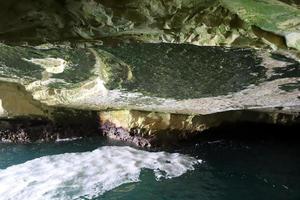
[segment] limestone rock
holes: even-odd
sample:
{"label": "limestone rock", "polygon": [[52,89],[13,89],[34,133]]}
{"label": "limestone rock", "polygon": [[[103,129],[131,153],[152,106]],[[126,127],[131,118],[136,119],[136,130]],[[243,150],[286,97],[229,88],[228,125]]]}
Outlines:
{"label": "limestone rock", "polygon": [[105,136],[110,138],[134,143],[139,146],[146,147],[167,145],[171,144],[175,144],[183,140],[192,138],[202,132],[211,128],[218,127],[225,124],[240,123],[246,122],[250,123],[283,124],[292,124],[298,122],[298,124],[300,119],[299,114],[290,114],[275,112],[249,111],[245,110],[235,111],[229,111],[204,115],[196,115],[178,114],[128,110],[121,110],[117,111],[103,111],[99,112],[101,129]]}
{"label": "limestone rock", "polygon": [[[49,140],[60,137],[57,130],[68,129],[64,135],[84,129],[98,132],[99,123],[104,135],[149,147],[154,135],[179,132],[178,136],[182,137],[214,127],[226,122],[250,121],[272,123],[299,123],[300,99],[299,93],[300,85],[299,53],[300,47],[300,3],[296,0],[170,0],[166,1],[154,0],[145,1],[135,0],[58,0],[45,0],[41,1],[29,0],[12,0],[0,2],[0,67],[0,139],[25,142],[43,139]],[[10,130],[17,134],[11,135],[1,129],[6,128],[11,120]],[[26,128],[17,128],[24,119],[28,121]]]}
{"label": "limestone rock", "polygon": [[[22,117],[36,119],[46,119],[57,122],[78,125],[78,124],[89,125],[91,121],[97,122],[99,117],[103,133],[124,140],[133,142],[145,146],[150,146],[153,136],[166,131],[179,131],[177,135],[184,138],[191,134],[214,127],[226,122],[250,121],[272,123],[294,123],[299,122],[300,101],[299,91],[300,85],[300,66],[298,57],[288,52],[281,52],[267,51],[248,48],[233,48],[161,43],[156,44],[144,43],[140,44],[125,44],[113,46],[95,46],[87,48],[72,48],[68,46],[59,46],[41,47],[0,45],[0,118],[5,119],[13,119]],[[24,136],[30,137],[25,133],[18,136]],[[91,129],[95,129],[94,124]]]}
{"label": "limestone rock", "polygon": [[292,6],[282,2],[276,0],[260,1],[256,0],[252,1],[234,0],[221,0],[224,6],[233,12],[238,14],[240,18],[249,24],[255,25],[264,30],[285,37],[287,46],[300,50],[300,9],[295,6]]}
{"label": "limestone rock", "polygon": [[148,1],[130,0],[92,0],[88,1],[84,0],[63,0],[59,1],[47,0],[42,1],[26,0],[21,1],[12,0],[0,2],[0,9],[2,17],[0,21],[0,39],[10,43],[19,43],[28,42],[32,44],[39,44],[47,42],[59,42],[69,41],[77,43],[81,41],[88,42],[101,42],[107,44],[129,42],[153,42],[186,43],[198,45],[242,46],[263,47],[269,45],[274,48],[292,47],[299,50],[299,3],[295,0],[275,0],[263,1],[255,0],[251,1],[237,0],[172,0],[166,1],[154,0]]}
{"label": "limestone rock", "polygon": [[31,97],[30,93],[26,92],[23,86],[5,82],[0,82],[0,119],[3,118],[11,118],[24,117],[28,118],[43,117],[47,117],[47,109],[40,104],[40,102],[33,100],[32,95]]}
{"label": "limestone rock", "polygon": [[[44,49],[29,47],[15,47],[4,45],[0,45],[0,81],[8,83],[15,83],[22,86],[35,101],[50,106],[72,108],[88,110],[124,109],[186,114],[197,114],[201,115],[234,110],[266,109],[276,111],[277,107],[281,107],[281,112],[299,111],[299,62],[297,57],[286,53],[263,51],[246,48],[204,47],[181,44],[145,44],[125,44],[113,47],[105,46],[97,46],[89,48],[56,48]],[[59,66],[53,60],[63,61],[66,65],[60,73],[50,71]]]}

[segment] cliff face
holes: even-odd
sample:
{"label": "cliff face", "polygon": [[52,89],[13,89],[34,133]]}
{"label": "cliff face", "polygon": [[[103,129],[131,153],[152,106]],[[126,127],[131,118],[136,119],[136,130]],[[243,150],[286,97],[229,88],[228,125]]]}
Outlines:
{"label": "cliff face", "polygon": [[[19,1],[0,2],[0,38],[3,42],[0,46],[0,118],[7,121],[17,119],[41,120],[60,125],[65,123],[76,124],[95,121],[105,135],[137,143],[145,147],[151,143],[143,138],[153,139],[153,135],[174,131],[183,137],[188,133],[195,133],[228,122],[250,121],[272,123],[299,123],[300,102],[299,98],[300,78],[299,49],[300,11],[295,2],[270,0],[266,1],[189,0],[147,1],[131,0],[105,1],[77,1],[71,0],[59,1],[47,0],[43,1],[25,0]],[[2,132],[3,123],[0,123],[0,138],[8,137]]]}

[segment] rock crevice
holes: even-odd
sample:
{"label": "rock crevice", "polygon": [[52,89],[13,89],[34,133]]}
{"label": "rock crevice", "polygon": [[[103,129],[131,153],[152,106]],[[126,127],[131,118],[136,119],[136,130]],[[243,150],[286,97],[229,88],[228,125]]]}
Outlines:
{"label": "rock crevice", "polygon": [[[79,136],[78,130],[88,130],[92,133],[97,132],[113,138],[135,143],[141,146],[150,146],[160,138],[185,138],[228,122],[257,122],[281,124],[298,123],[300,110],[300,45],[300,11],[296,0],[254,0],[250,1],[238,0],[171,0],[167,1],[155,0],[148,1],[130,0],[85,0],[42,1],[26,0],[22,1],[12,0],[0,2],[0,81],[0,139],[18,141],[52,140],[62,135],[69,136],[72,129]],[[41,131],[41,137],[37,136],[37,131]],[[58,135],[60,131],[68,133]]]}

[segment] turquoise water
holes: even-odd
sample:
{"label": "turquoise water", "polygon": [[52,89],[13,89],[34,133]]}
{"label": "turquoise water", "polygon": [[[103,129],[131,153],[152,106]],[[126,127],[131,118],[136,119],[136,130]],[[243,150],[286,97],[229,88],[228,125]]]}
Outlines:
{"label": "turquoise water", "polygon": [[[201,159],[202,163],[194,165],[194,170],[188,170],[179,176],[168,179],[164,178],[157,180],[154,175],[153,170],[149,169],[142,170],[138,182],[124,183],[92,199],[120,199],[125,200],[138,199],[156,199],[160,200],[167,199],[175,199],[228,200],[236,200],[241,199],[245,200],[262,199],[282,199],[286,200],[291,199],[295,200],[300,199],[300,147],[296,141],[266,140],[250,140],[246,141],[236,140],[216,140],[197,142],[193,142],[177,148],[173,147],[166,151],[173,153],[180,153],[180,155],[189,155],[197,159]],[[30,160],[44,156],[55,155],[74,152],[85,152],[92,151],[102,146],[120,146],[120,144],[110,142],[101,138],[89,138],[65,142],[38,144],[17,145],[11,144],[0,144],[0,169],[5,170],[11,166],[16,166]],[[5,177],[1,179],[1,170],[0,171],[0,189],[5,186]],[[115,178],[119,176],[112,173],[111,178]],[[17,178],[25,174],[19,174]],[[7,198],[2,196],[1,200]],[[87,180],[91,179],[93,177],[88,177]],[[72,166],[68,169],[72,170]]]}

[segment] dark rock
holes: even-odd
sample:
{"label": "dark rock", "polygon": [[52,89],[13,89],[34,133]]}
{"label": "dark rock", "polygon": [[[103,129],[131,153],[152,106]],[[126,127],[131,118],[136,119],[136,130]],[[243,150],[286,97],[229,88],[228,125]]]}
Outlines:
{"label": "dark rock", "polygon": [[151,139],[140,136],[137,134],[133,134],[133,132],[128,131],[121,127],[116,127],[116,125],[112,123],[108,122],[105,122],[100,128],[103,135],[111,139],[116,140],[124,141],[125,142],[134,144],[141,147],[151,147]]}

